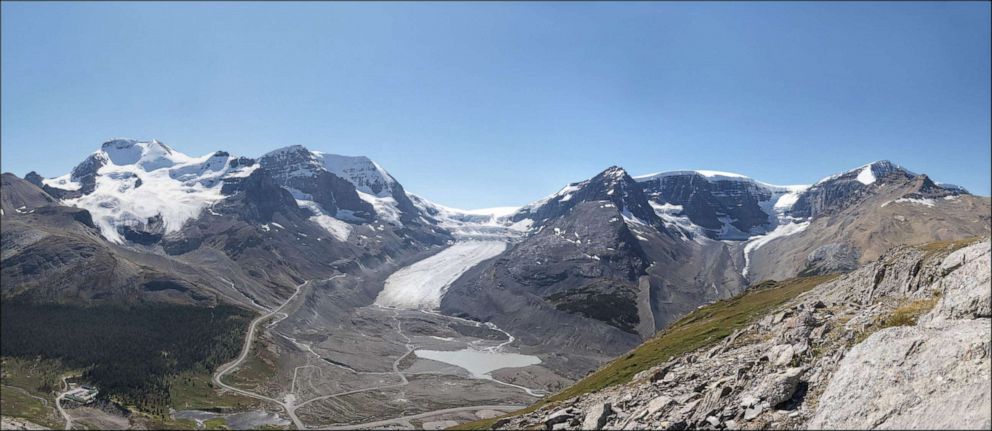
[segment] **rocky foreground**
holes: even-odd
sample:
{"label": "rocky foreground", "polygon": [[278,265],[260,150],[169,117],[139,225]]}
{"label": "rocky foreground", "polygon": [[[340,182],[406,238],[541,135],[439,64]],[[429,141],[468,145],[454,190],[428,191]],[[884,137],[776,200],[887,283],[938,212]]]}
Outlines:
{"label": "rocky foreground", "polygon": [[498,429],[752,429],[842,429],[897,428],[989,429],[992,425],[992,323],[989,239],[969,245],[937,243],[922,247],[899,247],[858,270],[822,284],[792,300],[716,344],[680,356],[636,375],[631,382],[548,405],[525,415],[500,419],[493,426]]}

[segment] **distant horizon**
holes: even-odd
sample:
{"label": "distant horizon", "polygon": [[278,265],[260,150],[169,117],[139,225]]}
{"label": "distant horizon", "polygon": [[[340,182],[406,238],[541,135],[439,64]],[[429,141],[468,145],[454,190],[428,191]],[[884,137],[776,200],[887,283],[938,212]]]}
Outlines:
{"label": "distant horizon", "polygon": [[33,170],[48,178],[64,174],[113,135],[158,140],[194,157],[220,150],[251,157],[295,143],[326,153],[367,156],[381,165],[409,190],[439,204],[464,209],[525,205],[615,164],[636,175],[674,170],[714,170],[738,173],[773,185],[806,184],[878,160],[889,160],[939,181],[959,185],[980,196],[992,195],[992,46],[989,2],[823,3],[353,3],[2,3],[0,169],[21,176]]}

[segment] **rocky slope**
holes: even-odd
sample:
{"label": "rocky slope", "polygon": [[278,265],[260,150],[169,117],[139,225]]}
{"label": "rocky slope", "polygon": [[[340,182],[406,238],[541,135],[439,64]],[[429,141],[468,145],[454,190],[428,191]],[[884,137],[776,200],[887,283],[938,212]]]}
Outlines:
{"label": "rocky slope", "polygon": [[[720,316],[719,304],[695,312],[650,343],[585,379],[602,381],[604,372],[615,372],[621,364],[641,371],[624,383],[592,391],[573,392],[566,398],[560,395],[531,412],[472,426],[518,429],[540,426],[549,429],[866,429],[870,428],[959,429],[988,429],[992,424],[992,377],[988,371],[992,365],[990,240],[934,243],[921,247],[897,247],[861,269],[817,285],[762,316],[748,316],[735,332],[653,364],[628,362],[667,342],[684,343],[682,328]],[[771,286],[744,295],[764,295],[789,287]],[[575,386],[588,387],[586,380]]]}
{"label": "rocky slope", "polygon": [[76,302],[89,303],[105,301],[124,303],[147,301],[205,305],[213,305],[226,300],[223,283],[211,280],[207,271],[173,259],[117,246],[105,240],[87,210],[55,204],[55,199],[36,186],[11,174],[4,174],[0,194],[2,202],[2,232],[0,238],[0,291],[5,299],[13,297],[45,302]]}

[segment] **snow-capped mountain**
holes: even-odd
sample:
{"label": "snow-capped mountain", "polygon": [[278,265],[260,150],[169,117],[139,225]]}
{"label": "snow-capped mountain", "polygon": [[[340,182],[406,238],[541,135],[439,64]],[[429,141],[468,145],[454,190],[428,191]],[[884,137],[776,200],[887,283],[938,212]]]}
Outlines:
{"label": "snow-capped mountain", "polygon": [[134,242],[148,244],[158,242],[163,236],[177,232],[185,224],[233,193],[239,181],[243,181],[257,169],[264,168],[275,183],[289,191],[298,205],[312,214],[310,221],[320,225],[335,239],[346,242],[355,224],[367,224],[379,221],[395,226],[422,240],[437,234],[445,237],[443,229],[437,228],[436,221],[413,205],[400,184],[380,166],[366,157],[350,157],[311,151],[299,145],[286,147],[267,153],[257,160],[245,157],[236,157],[222,151],[199,157],[188,156],[156,140],[115,139],[105,143],[69,173],[58,177],[46,179],[33,172],[24,177],[65,204],[88,210],[105,238],[114,243]]}
{"label": "snow-capped mountain", "polygon": [[[820,180],[799,197],[793,207],[787,212],[791,216],[801,218],[807,218],[837,213],[862,200],[882,186],[916,178],[922,176],[887,160],[878,161],[838,174]],[[967,193],[961,187],[941,187],[934,184],[929,192],[940,197]]]}
{"label": "snow-capped mountain", "polygon": [[320,154],[312,152],[302,146],[296,145],[275,150],[266,154],[259,158],[259,164],[271,174],[276,183],[290,191],[302,206],[310,208],[316,212],[315,216],[325,216],[348,222],[368,222],[376,218],[377,212],[371,203],[361,198],[355,184],[330,172]]}
{"label": "snow-capped mountain", "polygon": [[313,152],[316,158],[322,161],[325,169],[334,174],[351,182],[359,191],[382,198],[392,196],[399,183],[378,164],[364,156],[346,156],[317,152]]}
{"label": "snow-capped mountain", "polygon": [[[509,217],[510,221],[533,225],[527,234],[494,259],[487,260],[451,284],[441,302],[441,310],[447,314],[466,315],[517,331],[524,345],[543,345],[573,353],[584,360],[623,351],[666,324],[688,306],[732,295],[744,285],[722,243],[718,241],[694,242],[680,235],[657,214],[642,186],[621,168],[613,166],[586,180],[569,184],[557,192],[522,208]],[[564,372],[583,368],[582,363],[554,364]],[[704,266],[689,265],[689,259],[707,260]]]}
{"label": "snow-capped mountain", "polygon": [[70,173],[56,178],[41,180],[42,184],[65,204],[89,210],[103,236],[112,242],[121,243],[127,240],[147,241],[150,234],[154,239],[176,231],[206,208],[225,197],[221,191],[224,179],[249,175],[257,166],[220,151],[200,157],[191,157],[154,140],[115,139],[104,143],[100,149],[74,168]]}
{"label": "snow-capped mountain", "polygon": [[714,171],[696,170],[666,172],[634,177],[644,188],[656,211],[669,223],[691,233],[701,233],[711,238],[723,240],[743,240],[772,231],[780,224],[787,224],[791,221],[786,214],[798,198],[808,187],[803,185],[783,186],[772,185],[738,174]]}
{"label": "snow-capped mountain", "polygon": [[577,204],[584,202],[602,202],[606,205],[612,205],[625,220],[630,220],[664,229],[662,222],[648,202],[640,185],[620,167],[612,166],[589,180],[570,184],[554,194],[522,208],[511,217],[514,222],[531,218],[536,226],[541,226],[547,221],[570,212]]}
{"label": "snow-capped mountain", "polygon": [[431,237],[447,237],[446,233],[430,215],[414,205],[401,184],[380,166],[366,157],[354,157],[329,154],[310,150],[300,145],[296,145],[278,149],[263,155],[259,160],[259,164],[272,174],[277,183],[292,192],[299,205],[314,211],[313,221],[320,224],[340,238],[348,236],[349,224],[382,221],[407,232],[422,241],[435,242]]}

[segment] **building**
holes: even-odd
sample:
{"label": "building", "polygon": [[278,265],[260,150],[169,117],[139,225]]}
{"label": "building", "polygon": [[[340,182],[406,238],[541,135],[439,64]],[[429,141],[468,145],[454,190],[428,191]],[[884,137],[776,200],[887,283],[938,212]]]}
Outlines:
{"label": "building", "polygon": [[66,394],[65,398],[81,404],[88,404],[94,401],[100,391],[90,386],[83,385],[71,390]]}

